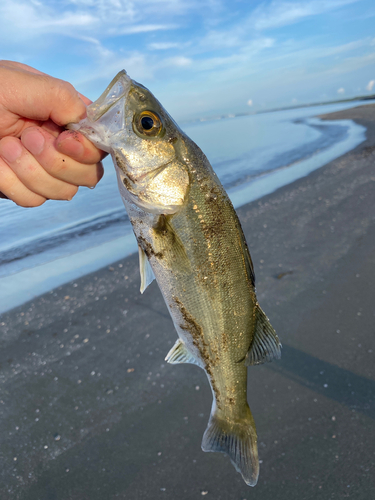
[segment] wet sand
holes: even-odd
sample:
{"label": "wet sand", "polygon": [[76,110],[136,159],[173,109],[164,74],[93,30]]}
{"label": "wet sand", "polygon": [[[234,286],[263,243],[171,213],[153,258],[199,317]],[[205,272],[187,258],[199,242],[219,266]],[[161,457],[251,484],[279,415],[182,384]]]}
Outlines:
{"label": "wet sand", "polygon": [[0,499],[23,500],[199,499],[203,497],[219,500],[303,500],[352,498],[358,500],[368,500],[375,495],[375,355],[374,336],[375,310],[375,104],[326,115],[326,119],[353,119],[367,127],[367,140],[352,151],[306,177],[238,210],[255,266],[259,301],[283,342],[282,360],[249,369],[249,401],[257,426],[261,468],[258,486],[249,489],[224,455],[201,452],[200,445],[211,407],[211,395],[204,372],[192,365],[168,366],[163,359],[177,337],[160,293],[155,282],[140,296],[137,255],[55,290],[0,317],[0,421]]}

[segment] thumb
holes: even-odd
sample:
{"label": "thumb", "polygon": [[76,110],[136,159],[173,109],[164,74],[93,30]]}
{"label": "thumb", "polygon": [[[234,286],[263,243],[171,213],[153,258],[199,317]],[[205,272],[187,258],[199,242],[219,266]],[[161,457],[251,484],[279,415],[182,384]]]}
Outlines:
{"label": "thumb", "polygon": [[86,106],[73,86],[68,82],[40,73],[36,73],[22,67],[8,66],[5,61],[4,64],[0,63],[0,86],[1,90],[0,103],[0,107],[18,116],[32,120],[43,121],[50,119],[58,125],[63,126],[71,122],[76,122],[83,118],[86,114]]}

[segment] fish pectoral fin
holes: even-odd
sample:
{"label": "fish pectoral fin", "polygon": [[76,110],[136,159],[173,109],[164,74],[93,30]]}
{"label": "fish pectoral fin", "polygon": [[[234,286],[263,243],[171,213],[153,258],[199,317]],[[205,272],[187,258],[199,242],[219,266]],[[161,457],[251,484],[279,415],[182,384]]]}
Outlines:
{"label": "fish pectoral fin", "polygon": [[256,325],[253,340],[249,350],[245,358],[245,366],[261,364],[267,361],[271,361],[274,359],[280,359],[281,355],[281,344],[277,335],[270,323],[269,320],[257,302],[255,311]]}
{"label": "fish pectoral fin", "polygon": [[184,244],[178,234],[171,221],[173,217],[169,215],[161,214],[158,218],[157,222],[153,227],[153,234],[154,238],[153,243],[155,252],[159,252],[164,255],[166,260],[171,261],[175,263],[175,269],[183,273],[191,272],[191,263]]}
{"label": "fish pectoral fin", "polygon": [[178,339],[174,345],[170,350],[167,355],[165,359],[168,363],[173,364],[187,363],[194,364],[200,366],[200,364],[196,358],[188,351],[185,345],[181,339]]}
{"label": "fish pectoral fin", "polygon": [[140,290],[142,295],[148,286],[155,278],[153,271],[146,255],[143,249],[138,245],[139,253],[139,261],[141,281]]}
{"label": "fish pectoral fin", "polygon": [[247,485],[251,486],[255,486],[257,482],[259,473],[259,467],[256,430],[254,421],[249,407],[247,406],[247,415],[243,418],[236,420],[228,420],[224,415],[221,417],[218,411],[214,409],[211,413],[207,428],[202,439],[202,450],[206,452],[221,452],[227,454],[235,468],[242,476]]}

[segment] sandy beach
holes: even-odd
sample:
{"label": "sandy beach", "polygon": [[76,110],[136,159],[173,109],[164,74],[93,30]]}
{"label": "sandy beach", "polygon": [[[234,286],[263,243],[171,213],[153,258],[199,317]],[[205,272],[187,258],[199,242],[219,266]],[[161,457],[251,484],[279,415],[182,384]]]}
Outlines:
{"label": "sandy beach", "polygon": [[212,397],[204,371],[193,365],[170,366],[163,360],[177,336],[156,282],[141,296],[137,254],[57,289],[0,316],[0,425],[0,499],[5,500],[60,500],[165,499],[263,500],[370,499],[375,496],[375,347],[374,342],[375,300],[375,103],[326,115],[325,119],[352,119],[367,128],[367,139],[355,149],[305,177],[238,210],[255,267],[258,298],[283,343],[282,360],[249,369],[248,399],[257,425],[260,466],[258,486],[249,489],[224,454],[202,453],[200,445],[210,412]]}

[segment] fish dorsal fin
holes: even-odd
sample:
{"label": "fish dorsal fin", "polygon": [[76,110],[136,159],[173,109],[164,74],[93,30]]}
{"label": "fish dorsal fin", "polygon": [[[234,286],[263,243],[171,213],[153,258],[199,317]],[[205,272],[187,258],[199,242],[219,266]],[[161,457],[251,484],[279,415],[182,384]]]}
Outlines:
{"label": "fish dorsal fin", "polygon": [[141,281],[140,291],[143,295],[143,293],[149,285],[155,278],[153,271],[146,255],[142,248],[138,245],[139,253],[139,261]]}
{"label": "fish dorsal fin", "polygon": [[181,339],[178,339],[174,345],[168,353],[165,359],[168,363],[173,364],[188,363],[195,364],[199,366],[201,365],[196,358],[188,351],[185,345]]}
{"label": "fish dorsal fin", "polygon": [[261,364],[267,361],[271,361],[274,359],[280,359],[281,355],[281,344],[277,335],[264,312],[257,303],[255,307],[256,309],[255,313],[256,323],[253,341],[247,354],[245,360],[245,365],[254,365]]}

